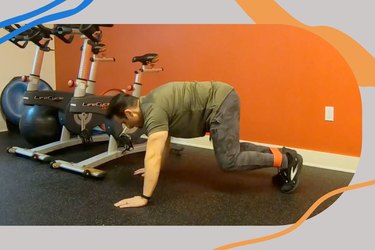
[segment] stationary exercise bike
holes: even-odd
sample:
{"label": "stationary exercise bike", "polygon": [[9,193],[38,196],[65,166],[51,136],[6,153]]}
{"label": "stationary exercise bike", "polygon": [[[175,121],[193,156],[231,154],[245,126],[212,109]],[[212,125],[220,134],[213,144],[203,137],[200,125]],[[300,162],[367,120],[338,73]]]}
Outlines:
{"label": "stationary exercise bike", "polygon": [[[70,43],[72,41],[75,34],[81,34],[80,31],[82,25],[57,25],[52,30],[42,25],[39,25],[27,31],[27,33],[12,39],[16,39],[20,42],[21,38],[27,42],[30,41],[37,45],[36,48],[33,64],[32,71],[29,76],[23,78],[28,82],[27,86],[27,90],[24,95],[23,100],[25,105],[38,105],[56,108],[59,110],[61,123],[67,128],[72,135],[78,135],[84,144],[85,143],[92,141],[91,134],[87,131],[96,126],[96,124],[104,122],[101,117],[94,117],[89,115],[89,119],[85,119],[85,122],[82,122],[82,115],[65,112],[70,100],[74,94],[73,92],[54,91],[39,91],[38,87],[40,80],[40,73],[45,52],[52,51],[48,45],[52,38],[51,35],[55,35],[66,43]],[[88,61],[92,54],[98,54],[100,51],[100,46],[89,44],[89,38],[83,37],[83,42],[80,67],[78,77],[79,79],[86,82],[87,76],[90,69],[90,65]],[[87,94],[92,94],[94,90],[93,88],[87,88]],[[11,27],[7,26],[7,31],[12,31]],[[90,37],[92,34],[88,34]]]}
{"label": "stationary exercise bike", "polygon": [[[113,125],[107,120],[105,120],[105,112],[102,108],[108,104],[112,97],[105,96],[95,97],[92,93],[87,93],[87,89],[92,89],[84,76],[88,74],[87,70],[90,59],[92,61],[91,66],[90,76],[94,76],[96,71],[95,63],[97,62],[95,55],[90,58],[90,51],[92,51],[92,45],[100,46],[100,34],[99,26],[93,26],[80,27],[80,31],[85,35],[84,45],[83,45],[79,75],[76,81],[76,85],[74,93],[74,97],[70,99],[66,112],[71,115],[80,115],[81,127],[81,132],[84,131],[88,132],[87,128],[88,120],[93,116],[98,116],[104,119],[109,136],[109,144],[108,151],[78,163],[73,163],[60,160],[52,161],[50,165],[54,168],[62,168],[81,173],[85,176],[103,177],[106,172],[94,168],[108,161],[121,157],[126,154],[145,151],[145,143],[132,145],[131,141],[137,141],[142,133],[131,133],[130,137],[127,133],[118,133],[118,124]],[[16,147],[9,148],[7,152],[19,154],[43,161],[50,161],[53,159],[47,153],[63,148],[79,144],[76,138],[72,138],[68,127],[64,126],[60,141],[31,149],[27,149]],[[138,62],[142,63],[142,68],[136,71],[136,79],[135,81],[133,95],[140,96],[141,88],[141,78],[144,73],[155,72],[159,72],[163,70],[162,68],[155,68],[153,64],[158,60],[158,54],[146,54],[146,55],[133,58],[133,62]],[[53,97],[52,100],[60,100],[60,98]],[[95,81],[91,79],[90,83],[93,84]],[[29,95],[25,100],[30,100]],[[37,58],[34,62],[40,62]],[[91,141],[102,141],[97,139]],[[122,145],[119,147],[119,141]]]}
{"label": "stationary exercise bike", "polygon": [[[23,96],[27,88],[27,80],[25,76],[16,76],[6,85],[1,95],[1,108],[9,129],[14,130],[18,130],[20,120],[22,113],[27,111],[28,109],[23,103]],[[22,49],[26,48],[29,42],[33,42],[36,46],[37,50],[41,49],[42,50],[48,51],[51,49],[45,44],[50,41],[42,39],[43,34],[37,31],[40,29],[37,27],[33,27],[10,39],[13,44]],[[40,90],[52,90],[52,87],[45,81],[39,78],[38,86]],[[65,37],[65,33],[59,32],[58,37],[66,43],[70,43],[72,41],[72,37]],[[11,32],[22,26],[20,25],[17,24],[13,25],[6,26],[3,28],[9,32]],[[59,27],[63,27],[61,24]]]}
{"label": "stationary exercise bike", "polygon": [[[15,147],[8,148],[8,152],[18,154],[38,160],[49,162],[54,159],[46,154],[60,149],[84,143],[93,142],[108,141],[108,134],[92,135],[92,129],[97,126],[105,122],[105,118],[101,116],[89,113],[81,114],[72,114],[68,110],[70,100],[74,95],[74,93],[58,91],[38,91],[39,76],[43,59],[44,51],[50,51],[48,44],[51,39],[51,35],[58,32],[72,35],[77,33],[81,33],[85,32],[86,34],[82,36],[83,42],[80,65],[77,82],[87,83],[90,69],[90,60],[93,54],[99,54],[101,47],[99,44],[94,44],[86,37],[97,31],[86,29],[93,25],[80,25],[78,29],[74,26],[58,26],[54,28],[57,30],[52,30],[45,27],[35,27],[32,37],[37,37],[41,39],[37,42],[36,39],[30,40],[38,45],[36,51],[33,63],[32,71],[28,78],[28,83],[27,90],[24,97],[24,103],[27,105],[38,105],[54,107],[60,110],[63,127],[62,133],[59,141],[38,147],[30,149]],[[90,95],[94,90],[93,86],[85,89]],[[94,74],[91,74],[89,80],[94,81]]]}
{"label": "stationary exercise bike", "polygon": [[[146,140],[140,137],[146,132],[141,129],[130,131],[125,127],[117,137],[117,130],[112,127],[114,126],[107,123],[106,128],[110,136],[107,151],[93,157],[77,163],[69,162],[61,160],[56,160],[51,162],[51,167],[56,168],[62,168],[81,173],[85,176],[101,177],[106,173],[102,170],[94,169],[98,166],[112,160],[116,159],[125,155],[146,151]],[[113,96],[104,96],[86,95],[82,92],[80,96],[78,94],[73,97],[70,103],[70,107],[69,112],[76,113],[88,112],[105,116],[106,114],[106,110],[112,97]],[[141,97],[142,79],[142,75],[150,73],[154,73],[163,71],[163,68],[154,65],[159,59],[158,55],[154,53],[150,53],[140,56],[133,57],[132,62],[137,63],[138,62],[142,64],[141,68],[135,71],[135,79],[134,84],[128,89],[132,91],[132,96]]]}

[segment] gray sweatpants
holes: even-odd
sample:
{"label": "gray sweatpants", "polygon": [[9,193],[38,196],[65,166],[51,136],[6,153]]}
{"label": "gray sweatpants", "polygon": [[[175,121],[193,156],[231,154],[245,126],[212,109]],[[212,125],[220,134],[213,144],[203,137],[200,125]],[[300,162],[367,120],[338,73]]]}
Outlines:
{"label": "gray sweatpants", "polygon": [[216,157],[221,168],[226,171],[249,170],[273,166],[274,158],[273,154],[271,152],[269,147],[262,146],[249,143],[240,143],[239,139],[240,123],[240,107],[239,98],[236,92],[233,90],[226,98],[217,112],[211,121],[210,126],[210,131]]}

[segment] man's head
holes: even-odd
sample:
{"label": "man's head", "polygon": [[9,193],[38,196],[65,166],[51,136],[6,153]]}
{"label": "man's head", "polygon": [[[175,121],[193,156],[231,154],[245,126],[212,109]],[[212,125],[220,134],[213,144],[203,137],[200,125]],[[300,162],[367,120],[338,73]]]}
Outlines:
{"label": "man's head", "polygon": [[126,94],[120,93],[112,98],[107,111],[107,118],[112,119],[112,118],[116,121],[124,124],[130,129],[134,127],[143,127],[143,118],[139,103],[139,98]]}

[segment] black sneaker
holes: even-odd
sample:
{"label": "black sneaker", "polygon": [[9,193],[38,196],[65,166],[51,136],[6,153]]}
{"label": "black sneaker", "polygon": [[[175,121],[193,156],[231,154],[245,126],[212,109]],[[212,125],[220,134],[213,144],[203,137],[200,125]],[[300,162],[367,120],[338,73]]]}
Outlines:
{"label": "black sneaker", "polygon": [[299,181],[299,177],[301,170],[303,166],[303,159],[301,155],[300,155],[294,150],[286,148],[285,148],[280,149],[280,150],[282,154],[287,156],[288,161],[288,165],[286,168],[282,168],[278,171],[280,172],[272,178],[273,182],[280,187],[281,192],[286,193],[291,193],[298,187]]}

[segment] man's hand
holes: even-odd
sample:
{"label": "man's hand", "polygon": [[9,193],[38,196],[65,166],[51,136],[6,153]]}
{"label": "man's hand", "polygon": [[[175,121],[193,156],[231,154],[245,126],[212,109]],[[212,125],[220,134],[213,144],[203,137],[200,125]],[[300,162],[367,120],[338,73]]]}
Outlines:
{"label": "man's hand", "polygon": [[131,198],[124,199],[114,204],[114,206],[118,207],[119,208],[126,208],[137,207],[141,207],[147,205],[148,201],[147,199],[143,198],[140,196],[135,196]]}
{"label": "man's hand", "polygon": [[135,171],[134,171],[133,175],[141,175],[143,178],[145,174],[145,168],[141,168],[139,169]]}

